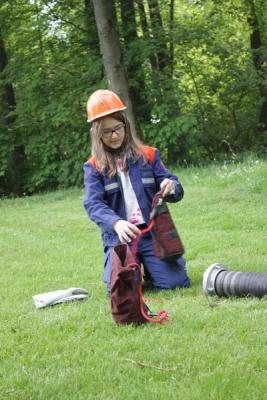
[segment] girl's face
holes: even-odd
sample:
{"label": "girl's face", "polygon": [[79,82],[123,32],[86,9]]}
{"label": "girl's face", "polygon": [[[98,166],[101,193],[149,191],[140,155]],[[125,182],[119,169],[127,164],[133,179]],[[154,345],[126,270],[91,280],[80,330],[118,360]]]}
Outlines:
{"label": "girl's face", "polygon": [[112,149],[119,149],[122,144],[124,140],[125,134],[125,127],[123,122],[121,122],[114,118],[110,116],[107,116],[102,119],[101,125],[101,129],[102,133],[101,138],[102,142],[107,146]]}

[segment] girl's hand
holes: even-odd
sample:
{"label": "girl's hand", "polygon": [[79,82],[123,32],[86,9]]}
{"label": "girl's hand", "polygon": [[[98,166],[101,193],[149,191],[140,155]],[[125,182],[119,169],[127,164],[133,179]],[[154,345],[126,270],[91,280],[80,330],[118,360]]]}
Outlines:
{"label": "girl's hand", "polygon": [[121,242],[126,244],[130,242],[134,239],[137,238],[135,237],[141,233],[141,232],[136,226],[125,220],[117,220],[114,225],[114,229],[118,235]]}
{"label": "girl's hand", "polygon": [[165,178],[161,183],[160,185],[161,189],[164,189],[163,193],[163,197],[166,197],[168,195],[175,194],[175,183],[174,181],[167,178]]}

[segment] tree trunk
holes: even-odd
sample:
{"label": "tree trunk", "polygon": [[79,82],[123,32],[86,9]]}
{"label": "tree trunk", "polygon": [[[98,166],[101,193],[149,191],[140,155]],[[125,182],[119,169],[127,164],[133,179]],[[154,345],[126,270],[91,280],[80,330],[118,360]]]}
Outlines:
{"label": "tree trunk", "polygon": [[84,17],[86,31],[88,32],[87,39],[88,37],[88,46],[93,53],[97,55],[100,54],[100,50],[99,46],[97,29],[96,29],[94,13],[94,8],[92,2],[92,0],[84,0],[84,11],[85,19]]}
{"label": "tree trunk", "polygon": [[[130,96],[133,101],[133,105],[134,113],[137,117],[137,124],[139,117],[146,120],[150,119],[149,103],[146,97],[145,80],[141,60],[136,48],[138,39],[134,5],[133,0],[120,0],[120,4],[122,24],[122,28],[124,43],[125,54],[130,51],[131,57],[128,57],[128,61],[126,65],[127,75],[129,79],[129,90]],[[131,51],[133,43],[135,47],[133,52]]]}
{"label": "tree trunk", "polygon": [[121,52],[117,27],[117,23],[114,4],[113,1],[97,0],[93,0],[95,16],[103,61],[108,82],[108,84],[111,90],[117,93],[127,106],[127,115],[130,121],[131,127],[133,134],[136,133],[134,116],[132,106],[128,92],[128,86],[125,72],[121,57]]}
{"label": "tree trunk", "polygon": [[170,46],[170,70],[171,78],[173,77],[174,59],[174,43],[173,36],[174,18],[174,0],[171,0],[170,3],[169,23],[169,28]]}
{"label": "tree trunk", "polygon": [[[14,93],[13,88],[11,84],[5,83],[3,87],[3,92],[2,96],[3,104],[5,112],[4,118],[7,125],[8,125],[14,122],[15,118],[14,117],[10,112],[14,111],[15,107],[16,106]],[[6,51],[2,37],[0,35],[0,72],[2,73],[8,64]]]}
{"label": "tree trunk", "polygon": [[[91,57],[98,59],[102,58],[101,57],[101,53],[99,44],[97,28],[95,22],[94,9],[93,5],[92,0],[84,0],[84,19],[85,27],[87,34],[87,41],[88,47],[90,50]],[[104,72],[104,67],[103,65],[100,72],[99,70],[99,76],[97,76],[95,81],[91,84],[97,85],[98,81],[104,79],[105,71]]]}
{"label": "tree trunk", "polygon": [[[13,113],[16,107],[15,97],[13,88],[12,84],[4,82],[3,87],[2,100],[4,116],[3,117],[4,125],[6,126],[8,135],[11,136],[10,145],[12,149],[9,165],[5,176],[4,183],[8,190],[8,191],[13,193],[19,196],[23,194],[23,178],[22,167],[25,162],[25,156],[24,145],[19,143],[19,139],[13,127],[15,121],[15,117]],[[0,73],[4,80],[3,74],[8,62],[7,56],[5,48],[3,39],[0,32]]]}
{"label": "tree trunk", "polygon": [[253,62],[259,78],[259,90],[262,101],[261,109],[259,118],[258,131],[261,132],[267,131],[267,77],[263,66],[266,61],[263,55],[263,51],[261,35],[259,23],[257,15],[255,8],[254,0],[248,0],[249,12],[248,22],[252,30],[250,37],[251,46],[253,57]]}
{"label": "tree trunk", "polygon": [[[138,8],[140,19],[141,26],[144,38],[147,40],[149,39],[149,29],[146,17],[145,9],[144,7],[143,0],[135,0],[138,6]],[[152,71],[158,69],[157,59],[154,53],[155,52],[150,52],[149,55],[149,60],[151,65]]]}
{"label": "tree trunk", "polygon": [[40,11],[36,0],[34,0],[35,12],[36,12],[37,28],[38,39],[39,43],[40,54],[43,58],[44,56],[44,50],[42,34],[40,19]]}
{"label": "tree trunk", "polygon": [[155,39],[158,46],[157,56],[158,60],[158,66],[160,71],[164,71],[170,73],[170,61],[168,49],[167,47],[165,34],[159,7],[158,0],[148,0],[149,11],[150,15],[151,25],[154,39]]}

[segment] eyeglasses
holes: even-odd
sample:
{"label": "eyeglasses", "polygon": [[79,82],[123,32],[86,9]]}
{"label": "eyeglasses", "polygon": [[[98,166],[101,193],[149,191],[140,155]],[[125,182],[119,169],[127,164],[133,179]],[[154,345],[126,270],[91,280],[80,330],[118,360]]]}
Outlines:
{"label": "eyeglasses", "polygon": [[125,129],[125,125],[123,123],[118,125],[114,128],[112,129],[104,129],[102,133],[102,137],[106,138],[110,138],[114,132],[115,133],[118,135],[119,135],[123,134]]}

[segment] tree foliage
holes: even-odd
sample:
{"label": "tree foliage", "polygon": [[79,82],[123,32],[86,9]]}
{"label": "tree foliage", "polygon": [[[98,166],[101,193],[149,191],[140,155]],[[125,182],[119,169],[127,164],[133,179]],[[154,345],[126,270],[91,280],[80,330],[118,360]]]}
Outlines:
{"label": "tree foliage", "polygon": [[[167,161],[178,163],[200,162],[245,151],[261,152],[265,149],[267,132],[267,41],[266,2],[262,0],[227,0],[223,1],[207,0],[174,0],[170,1],[154,0],[117,0],[112,2],[117,20],[122,63],[126,71],[130,97],[133,105],[136,122],[140,135],[144,141],[161,149]],[[82,180],[82,165],[89,155],[89,128],[86,122],[85,105],[88,95],[96,89],[108,87],[101,55],[92,0],[2,0],[0,7],[0,35],[6,54],[6,64],[0,71],[0,156],[0,190],[2,194],[21,194],[81,184]],[[12,107],[8,106],[5,94],[8,87],[13,89],[14,103]],[[259,38],[258,47],[252,40]]]}

